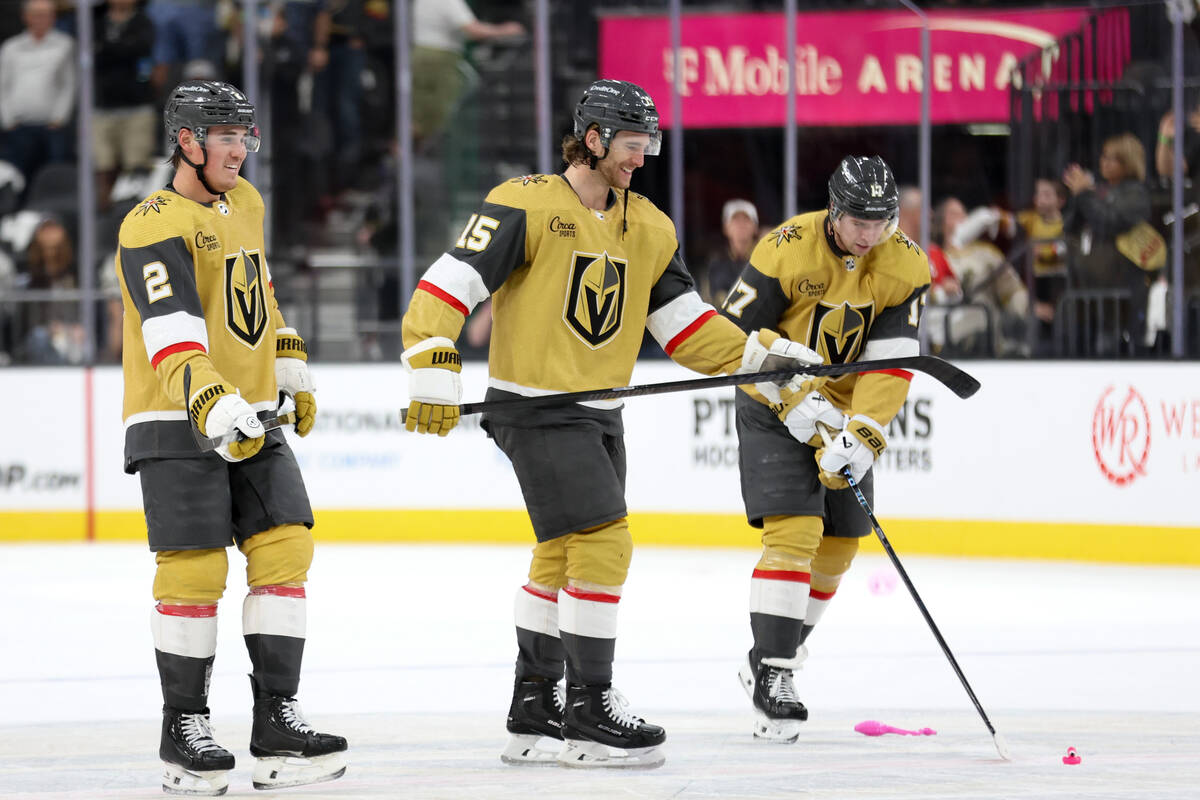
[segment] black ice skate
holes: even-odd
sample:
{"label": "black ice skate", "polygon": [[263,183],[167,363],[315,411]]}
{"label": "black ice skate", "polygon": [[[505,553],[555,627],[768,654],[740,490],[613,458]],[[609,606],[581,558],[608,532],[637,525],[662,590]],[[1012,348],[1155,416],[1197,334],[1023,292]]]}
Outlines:
{"label": "black ice skate", "polygon": [[660,766],[666,759],[659,746],[665,741],[665,729],[648,723],[629,712],[626,699],[609,684],[573,685],[567,687],[562,733],[566,745],[558,756],[559,763],[572,767],[654,768]]}
{"label": "black ice skate", "polygon": [[508,714],[506,726],[511,736],[509,743],[501,755],[501,760],[505,763],[516,765],[555,765],[560,746],[547,747],[543,739],[562,741],[562,719],[564,707],[563,692],[557,682],[548,679],[524,680],[518,678],[515,683],[512,701]]}
{"label": "black ice skate", "polygon": [[329,781],[340,777],[345,773],[347,742],[344,737],[316,732],[305,720],[295,698],[267,695],[254,686],[255,696],[250,751],[258,760],[252,778],[254,789],[269,789]]}
{"label": "black ice skate", "polygon": [[791,669],[767,664],[751,665],[748,655],[746,663],[739,669],[739,680],[752,700],[756,718],[754,730],[755,738],[786,743],[794,742],[799,738],[800,724],[808,718],[807,710],[797,697],[793,682],[793,673]]}
{"label": "black ice skate", "polygon": [[228,773],[236,765],[234,756],[215,742],[207,708],[199,713],[191,713],[164,706],[159,758],[164,762],[163,791],[173,794],[207,796],[224,795],[228,787]]}

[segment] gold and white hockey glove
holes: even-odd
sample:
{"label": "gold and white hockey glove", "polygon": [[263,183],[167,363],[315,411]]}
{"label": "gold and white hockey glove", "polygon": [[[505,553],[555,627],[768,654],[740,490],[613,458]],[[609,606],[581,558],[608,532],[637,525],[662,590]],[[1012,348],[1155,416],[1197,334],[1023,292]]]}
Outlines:
{"label": "gold and white hockey glove", "polygon": [[823,424],[834,430],[840,430],[844,424],[844,415],[818,390],[829,378],[797,375],[785,386],[779,390],[781,402],[770,407],[787,428],[790,434],[801,443],[819,445],[821,441],[816,428],[817,424]]}
{"label": "gold and white hockey glove", "polygon": [[[795,367],[797,372],[803,372],[803,367],[822,364],[823,360],[819,354],[805,346],[782,337],[774,331],[764,328],[750,334],[747,338],[741,365],[734,374],[741,374],[784,369]],[[763,382],[755,384],[755,388],[773,405],[782,402],[780,391],[780,383]]]}
{"label": "gold and white hockey glove", "polygon": [[406,418],[406,430],[421,433],[432,433],[445,437],[459,422],[462,390],[461,381],[461,358],[452,341],[446,337],[431,337],[420,342],[404,351],[401,356],[402,364],[410,374],[409,385],[410,403]]}
{"label": "gold and white hockey glove", "polygon": [[846,488],[848,484],[842,476],[843,469],[847,467],[856,483],[862,479],[878,457],[886,449],[887,441],[881,425],[865,415],[857,414],[848,420],[844,429],[837,434],[827,446],[819,450],[816,457],[821,473],[819,477],[822,483],[831,488]]}
{"label": "gold and white hockey glove", "polygon": [[254,410],[237,392],[230,384],[221,382],[207,385],[193,392],[188,401],[189,415],[199,431],[205,436],[213,438],[236,432],[244,436],[217,448],[216,452],[226,461],[235,462],[252,457],[260,451],[265,441],[265,431]]}
{"label": "gold and white hockey glove", "polygon": [[278,389],[293,398],[296,406],[296,417],[295,430],[299,436],[304,437],[311,431],[315,422],[317,407],[314,396],[315,386],[307,365],[307,348],[304,341],[293,328],[282,328],[277,330],[277,338],[275,368],[276,380]]}

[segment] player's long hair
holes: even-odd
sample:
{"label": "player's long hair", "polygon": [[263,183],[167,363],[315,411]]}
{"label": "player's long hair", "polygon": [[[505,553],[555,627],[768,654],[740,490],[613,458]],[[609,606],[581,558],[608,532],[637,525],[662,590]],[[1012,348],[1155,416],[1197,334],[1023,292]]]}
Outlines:
{"label": "player's long hair", "polygon": [[[587,164],[594,156],[588,149],[583,140],[576,137],[572,132],[563,137],[561,144],[562,159],[567,166]],[[588,127],[588,131],[599,128],[597,124],[593,123]]]}

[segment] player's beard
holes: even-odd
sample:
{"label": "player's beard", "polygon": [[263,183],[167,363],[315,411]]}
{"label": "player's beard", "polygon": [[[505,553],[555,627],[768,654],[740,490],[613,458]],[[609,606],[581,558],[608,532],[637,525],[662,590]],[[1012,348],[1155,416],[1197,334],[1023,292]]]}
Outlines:
{"label": "player's beard", "polygon": [[597,169],[611,188],[619,191],[624,190],[629,188],[631,176],[626,174],[618,163],[610,159],[604,159],[597,162]]}

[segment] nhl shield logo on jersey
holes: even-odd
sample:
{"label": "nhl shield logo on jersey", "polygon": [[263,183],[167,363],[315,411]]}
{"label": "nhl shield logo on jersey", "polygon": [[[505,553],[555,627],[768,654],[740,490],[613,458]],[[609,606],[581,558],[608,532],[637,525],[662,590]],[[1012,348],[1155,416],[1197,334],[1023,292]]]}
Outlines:
{"label": "nhl shield logo on jersey", "polygon": [[627,260],[612,258],[605,252],[598,254],[576,252],[572,254],[571,272],[564,312],[564,319],[572,330],[592,349],[597,349],[611,340],[621,328],[626,290]]}
{"label": "nhl shield logo on jersey", "polygon": [[238,339],[254,350],[261,341],[267,322],[267,314],[263,272],[260,252],[242,249],[238,253],[225,256],[225,298],[227,327]]}
{"label": "nhl shield logo on jersey", "polygon": [[874,303],[857,305],[846,302],[836,305],[819,302],[814,306],[808,346],[826,357],[826,363],[835,364],[845,363],[857,356],[861,349],[874,317]]}

